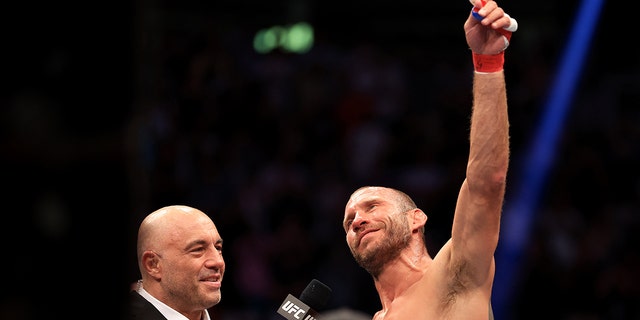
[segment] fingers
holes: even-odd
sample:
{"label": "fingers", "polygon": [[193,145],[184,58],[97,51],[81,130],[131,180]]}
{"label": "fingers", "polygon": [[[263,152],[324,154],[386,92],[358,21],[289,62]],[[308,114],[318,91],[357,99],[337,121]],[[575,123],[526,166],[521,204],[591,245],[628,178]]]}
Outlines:
{"label": "fingers", "polygon": [[518,25],[517,20],[511,17],[506,13],[505,12],[505,16],[509,19],[509,23],[507,27],[504,27],[505,30],[510,32],[514,32],[517,31],[518,27]]}
{"label": "fingers", "polygon": [[511,28],[515,29],[518,26],[513,26],[515,20],[511,18],[505,12],[500,6],[499,8],[495,1],[488,1],[482,8],[478,9],[477,14],[484,18],[479,22],[485,26],[490,26],[492,29]]}
{"label": "fingers", "polygon": [[506,14],[503,9],[499,7],[495,1],[491,0],[483,4],[484,0],[475,0],[475,5],[470,16],[465,23],[464,27],[467,43],[474,53],[483,54],[494,54],[503,52],[509,46],[512,33],[517,29],[517,22]]}
{"label": "fingers", "polygon": [[480,8],[484,6],[486,4],[487,0],[469,0],[472,5],[478,8]]}

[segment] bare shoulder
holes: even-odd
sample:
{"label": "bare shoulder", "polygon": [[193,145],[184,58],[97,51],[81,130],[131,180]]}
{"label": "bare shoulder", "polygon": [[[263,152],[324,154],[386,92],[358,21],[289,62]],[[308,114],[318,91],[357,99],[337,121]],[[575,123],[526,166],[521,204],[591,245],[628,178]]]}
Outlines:
{"label": "bare shoulder", "polygon": [[432,318],[445,319],[489,319],[490,309],[490,302],[487,297],[490,297],[492,278],[482,283],[475,283],[469,279],[470,263],[462,260],[453,260],[451,251],[452,247],[450,240],[442,247],[434,258],[431,266],[425,271],[425,275],[416,289],[415,299],[422,299],[422,306],[427,305]]}

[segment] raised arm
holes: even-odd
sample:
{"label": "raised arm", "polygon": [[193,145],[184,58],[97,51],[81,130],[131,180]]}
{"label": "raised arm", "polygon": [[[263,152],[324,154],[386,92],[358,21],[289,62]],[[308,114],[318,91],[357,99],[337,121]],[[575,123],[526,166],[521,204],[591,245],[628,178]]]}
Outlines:
{"label": "raised arm", "polygon": [[493,256],[498,242],[501,213],[505,191],[506,176],[509,162],[509,127],[506,88],[503,67],[505,50],[509,43],[511,33],[504,30],[510,23],[510,19],[494,1],[489,1],[483,5],[477,0],[476,8],[482,6],[478,13],[485,18],[481,22],[470,15],[464,26],[467,42],[472,52],[475,69],[473,83],[473,101],[470,134],[470,148],[466,174],[466,178],[461,187],[456,207],[452,231],[452,262],[465,262],[469,276],[480,285],[488,283],[493,277]]}

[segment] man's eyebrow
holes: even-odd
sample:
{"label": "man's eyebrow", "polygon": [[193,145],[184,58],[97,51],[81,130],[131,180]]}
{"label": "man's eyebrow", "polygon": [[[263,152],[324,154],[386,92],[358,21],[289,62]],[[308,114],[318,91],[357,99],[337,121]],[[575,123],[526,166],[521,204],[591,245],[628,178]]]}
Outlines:
{"label": "man's eyebrow", "polygon": [[[195,240],[189,243],[184,247],[187,249],[189,249],[199,245],[206,246],[209,242],[202,239],[197,239],[199,240]],[[219,238],[221,239],[217,239],[214,243],[214,245],[222,245],[223,243],[223,239]]]}
{"label": "man's eyebrow", "polygon": [[206,241],[199,239],[200,240],[195,240],[188,243],[187,244],[185,247],[187,249],[200,245],[205,245],[206,243]]}
{"label": "man's eyebrow", "polygon": [[[379,205],[384,203],[385,202],[383,198],[376,196],[366,199],[364,199],[354,205],[353,208],[359,208],[363,207],[367,209],[371,206],[374,205]],[[351,215],[354,211],[358,210],[350,209],[348,215]]]}
{"label": "man's eyebrow", "polygon": [[364,200],[363,199],[362,205],[366,207],[368,207],[372,205],[378,205],[384,202],[382,198],[376,196],[376,197],[371,198]]}

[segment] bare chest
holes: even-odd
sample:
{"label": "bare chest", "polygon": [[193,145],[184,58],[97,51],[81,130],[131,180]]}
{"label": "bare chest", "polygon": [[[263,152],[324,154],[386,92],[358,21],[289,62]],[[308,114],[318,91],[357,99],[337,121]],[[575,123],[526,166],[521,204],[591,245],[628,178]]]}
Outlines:
{"label": "bare chest", "polygon": [[396,300],[389,305],[386,310],[381,310],[374,315],[373,320],[405,320],[409,319],[416,320],[485,320],[489,319],[489,302],[479,297],[459,296],[453,300],[449,300],[445,297],[439,296],[410,296],[401,298]]}

